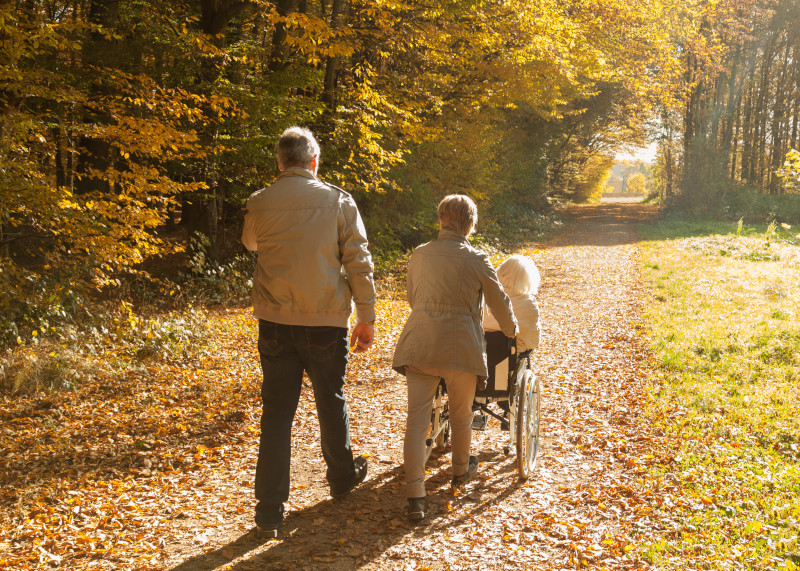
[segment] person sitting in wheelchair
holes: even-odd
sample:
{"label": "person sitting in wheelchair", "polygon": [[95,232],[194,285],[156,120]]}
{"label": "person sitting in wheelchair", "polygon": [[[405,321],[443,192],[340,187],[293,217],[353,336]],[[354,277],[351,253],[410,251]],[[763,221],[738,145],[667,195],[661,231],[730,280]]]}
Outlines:
{"label": "person sitting in wheelchair", "polygon": [[[522,353],[536,349],[539,345],[541,328],[539,317],[539,311],[536,296],[540,283],[540,272],[532,259],[519,255],[513,255],[503,262],[497,269],[497,276],[505,292],[510,298],[518,326],[516,341],[517,352]],[[500,327],[490,308],[486,306],[483,327],[484,331],[500,331]]]}
{"label": "person sitting in wheelchair", "polygon": [[[536,349],[539,345],[541,328],[536,297],[540,283],[540,273],[533,260],[521,255],[513,255],[504,261],[497,269],[497,276],[505,292],[510,298],[512,306],[518,325],[518,332],[516,338],[516,348],[518,355]],[[485,309],[483,327],[484,331],[500,331],[500,326],[487,305]],[[487,418],[485,414],[477,412],[473,420],[473,429],[482,430],[486,425]],[[509,404],[507,400],[500,400],[496,404],[507,414]]]}

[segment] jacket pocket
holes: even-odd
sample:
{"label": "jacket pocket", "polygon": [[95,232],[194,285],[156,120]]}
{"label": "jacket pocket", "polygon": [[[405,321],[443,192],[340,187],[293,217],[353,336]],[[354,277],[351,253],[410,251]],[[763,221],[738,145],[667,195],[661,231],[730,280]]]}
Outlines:
{"label": "jacket pocket", "polygon": [[347,329],[338,327],[314,327],[306,330],[309,355],[311,359],[320,362],[325,362],[345,354],[347,347],[346,343]]}
{"label": "jacket pocket", "polygon": [[278,324],[261,320],[260,319],[259,324],[258,351],[260,355],[268,357],[275,357],[280,353],[281,347],[278,336]]}

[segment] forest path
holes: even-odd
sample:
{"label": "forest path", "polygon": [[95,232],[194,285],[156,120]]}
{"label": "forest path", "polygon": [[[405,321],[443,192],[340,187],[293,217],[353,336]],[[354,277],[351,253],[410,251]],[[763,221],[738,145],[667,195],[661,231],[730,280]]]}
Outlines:
{"label": "forest path", "polygon": [[[564,213],[571,223],[552,241],[519,250],[534,258],[543,276],[539,297],[543,327],[542,345],[532,356],[533,367],[543,385],[541,459],[528,482],[518,480],[514,456],[502,454],[508,437],[495,423],[474,435],[473,451],[482,462],[477,476],[457,498],[450,492],[450,454],[434,455],[429,465],[430,516],[414,527],[406,521],[402,477],[402,449],[406,402],[405,381],[389,367],[395,344],[409,311],[401,286],[381,283],[376,344],[369,352],[352,357],[346,385],[354,451],[370,456],[367,480],[340,502],[329,498],[312,393],[304,387],[293,431],[292,489],[280,541],[260,541],[253,535],[253,484],[258,442],[260,408],[256,324],[247,308],[202,309],[191,318],[208,329],[186,343],[193,345],[156,359],[105,346],[101,335],[74,340],[75,349],[93,357],[92,370],[57,368],[51,372],[69,375],[73,388],[0,399],[0,569],[139,570],[202,571],[231,570],[536,569],[646,569],[633,548],[640,533],[659,532],[652,515],[662,493],[641,483],[650,462],[669,455],[642,417],[647,360],[640,338],[638,252],[635,224],[656,214],[653,207],[619,203],[568,208]],[[164,323],[176,333],[192,330],[180,317]]]}
{"label": "forest path", "polygon": [[384,295],[379,306],[379,336],[375,350],[352,359],[347,387],[355,453],[370,454],[368,479],[343,501],[328,498],[311,393],[305,387],[294,430],[292,492],[280,541],[261,542],[248,532],[252,519],[251,488],[257,433],[247,443],[239,480],[229,492],[243,500],[241,513],[210,533],[199,554],[196,539],[202,521],[186,520],[186,542],[171,544],[166,568],[181,571],[221,569],[368,569],[508,569],[643,568],[642,562],[630,562],[625,554],[637,529],[648,526],[648,506],[637,490],[636,477],[646,469],[646,445],[652,440],[638,415],[644,401],[645,353],[640,344],[638,256],[635,224],[656,215],[654,207],[632,204],[606,204],[572,207],[564,212],[570,222],[564,232],[547,243],[519,250],[534,258],[543,276],[539,299],[543,327],[541,348],[533,355],[533,366],[543,385],[542,434],[539,463],[528,482],[518,481],[514,457],[502,454],[507,435],[490,422],[489,429],[474,434],[473,449],[481,461],[479,475],[458,498],[449,491],[449,453],[431,459],[428,483],[432,514],[419,526],[406,523],[402,480],[402,445],[406,396],[403,378],[390,369],[391,354],[408,310],[403,299]]}

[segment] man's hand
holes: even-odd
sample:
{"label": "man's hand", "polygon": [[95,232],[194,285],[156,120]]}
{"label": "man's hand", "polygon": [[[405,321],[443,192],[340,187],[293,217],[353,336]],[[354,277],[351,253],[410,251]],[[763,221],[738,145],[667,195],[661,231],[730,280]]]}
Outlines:
{"label": "man's hand", "polygon": [[364,323],[356,323],[352,332],[350,340],[350,349],[357,353],[363,352],[369,349],[373,342],[374,338],[374,328],[372,324]]}

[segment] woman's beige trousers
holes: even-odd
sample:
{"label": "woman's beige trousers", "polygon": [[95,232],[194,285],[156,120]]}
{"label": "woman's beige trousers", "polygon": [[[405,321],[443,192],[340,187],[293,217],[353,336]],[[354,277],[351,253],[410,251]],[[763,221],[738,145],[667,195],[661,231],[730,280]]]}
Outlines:
{"label": "woman's beige trousers", "polygon": [[457,370],[406,366],[406,372],[408,392],[408,409],[404,448],[404,464],[406,479],[406,494],[408,498],[425,497],[425,470],[426,440],[431,420],[432,404],[439,381],[443,378],[446,384],[451,432],[452,472],[453,476],[465,474],[468,466],[473,414],[472,408],[477,382],[477,375]]}

